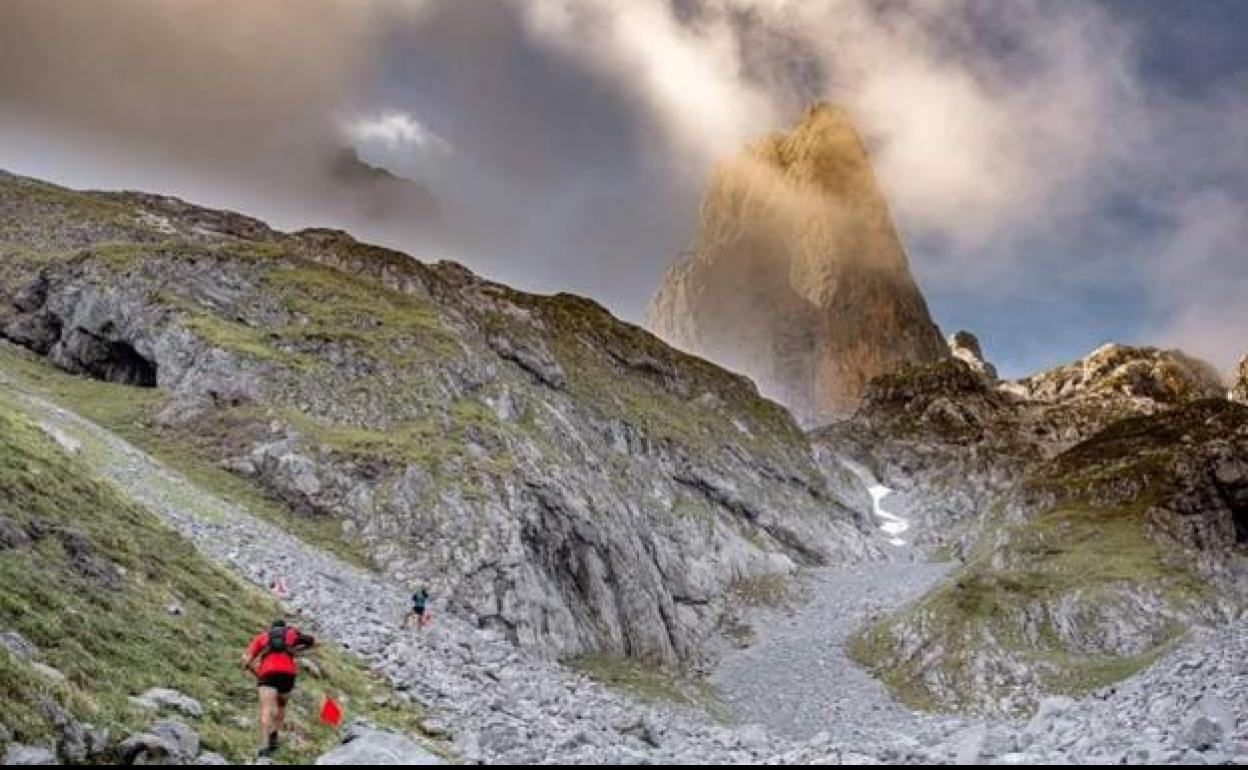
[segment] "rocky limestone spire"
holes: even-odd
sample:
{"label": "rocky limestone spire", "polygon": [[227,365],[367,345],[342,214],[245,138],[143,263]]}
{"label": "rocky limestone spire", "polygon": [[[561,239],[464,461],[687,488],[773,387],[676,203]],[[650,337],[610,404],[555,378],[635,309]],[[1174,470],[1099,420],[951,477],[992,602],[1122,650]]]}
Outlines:
{"label": "rocky limestone spire", "polygon": [[1232,401],[1248,404],[1248,355],[1246,355],[1240,360],[1237,371],[1237,375],[1229,395]]}
{"label": "rocky limestone spire", "polygon": [[870,378],[907,366],[948,358],[949,352],[913,279],[887,205],[877,185],[865,147],[846,112],[828,104],[812,107],[793,131],[765,137],[715,169],[701,207],[700,226],[692,247],[667,273],[651,307],[650,328],[671,343],[750,375],[765,394],[784,403],[805,423],[821,422],[852,412]]}

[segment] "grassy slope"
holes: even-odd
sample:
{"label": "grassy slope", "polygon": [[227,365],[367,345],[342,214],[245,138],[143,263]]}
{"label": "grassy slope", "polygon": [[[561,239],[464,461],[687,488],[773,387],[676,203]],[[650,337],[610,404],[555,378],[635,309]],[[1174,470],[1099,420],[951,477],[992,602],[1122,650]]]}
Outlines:
{"label": "grassy slope", "polygon": [[[84,721],[127,729],[143,727],[152,717],[128,706],[128,697],[152,687],[171,687],[201,700],[206,715],[194,723],[207,749],[237,760],[246,758],[254,747],[250,724],[255,699],[253,682],[236,665],[242,646],[279,611],[269,599],[202,559],[193,548],[145,511],[127,502],[110,486],[95,479],[34,426],[0,406],[0,517],[22,530],[39,520],[47,532],[42,537],[0,552],[0,627],[18,631],[41,649],[44,661],[69,676],[66,684],[52,684],[9,655],[0,653],[0,697],[7,706],[1,718],[22,741],[36,741],[53,733],[36,706],[40,697],[53,697]],[[349,712],[412,728],[420,715],[410,710],[375,713],[370,698],[386,689],[340,652],[328,646],[315,654],[324,678],[305,675],[291,712],[294,740],[281,759],[306,760],[331,747],[335,738],[314,719],[322,692],[332,692],[347,702]],[[65,531],[81,535],[90,561],[119,568],[120,579],[111,585],[78,569],[66,546]],[[186,614],[174,617],[163,609],[172,602],[180,603]]]}
{"label": "grassy slope", "polygon": [[[361,566],[368,566],[368,560],[361,546],[342,537],[340,522],[330,518],[296,514],[283,504],[269,497],[259,485],[222,467],[210,459],[214,455],[209,446],[217,439],[200,425],[195,432],[160,428],[149,419],[165,405],[169,394],[159,389],[135,388],[68,374],[10,343],[0,341],[0,370],[21,385],[114,432],[181,473],[197,485],[244,508],[286,529],[302,539]],[[219,430],[228,431],[230,426],[222,424]]]}
{"label": "grassy slope", "polygon": [[704,710],[714,718],[722,721],[728,718],[726,707],[719,699],[713,688],[704,678],[681,670],[652,665],[639,661],[608,655],[587,655],[565,661],[568,666],[602,685],[619,690],[641,700],[649,702],[665,702]]}

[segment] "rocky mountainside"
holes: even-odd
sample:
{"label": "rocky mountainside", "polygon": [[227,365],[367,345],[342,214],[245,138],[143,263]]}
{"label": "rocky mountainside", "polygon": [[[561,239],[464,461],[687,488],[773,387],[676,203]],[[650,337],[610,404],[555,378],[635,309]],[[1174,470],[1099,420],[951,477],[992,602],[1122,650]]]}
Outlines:
{"label": "rocky mountainside", "polygon": [[668,342],[750,375],[765,393],[787,405],[804,423],[817,423],[852,412],[869,379],[908,365],[933,362],[950,354],[908,269],[907,259],[885,201],[875,181],[867,151],[846,113],[827,104],[813,107],[790,133],[767,137],[716,168],[702,204],[699,229],[690,252],[669,269],[654,300],[650,317],[651,328]]}
{"label": "rocky mountainside", "polygon": [[955,359],[879,377],[869,385],[862,404],[852,418],[814,432],[815,442],[829,462],[846,457],[865,463],[883,482],[899,492],[909,515],[917,520],[919,541],[934,545],[967,545],[963,535],[976,533],[979,523],[966,520],[990,509],[992,501],[1013,487],[1020,475],[1124,418],[1155,414],[1195,400],[1224,397],[1225,389],[1213,368],[1178,351],[1106,344],[1082,359],[1021,380],[999,382],[984,375],[992,365],[967,363],[954,345]]}
{"label": "rocky mountainside", "polygon": [[[164,760],[176,763],[242,761],[251,758],[255,745],[249,719],[254,712],[254,685],[236,666],[249,635],[266,627],[278,611],[275,602],[218,568],[152,515],[90,472],[76,457],[78,442],[48,425],[32,423],[18,412],[6,393],[0,393],[0,695],[6,704],[0,719],[0,750],[6,763],[138,763]],[[325,641],[314,676],[306,676],[290,707],[291,742],[283,757],[306,762],[336,743],[333,731],[316,720],[321,694],[331,691],[359,716],[419,730],[420,710],[406,703],[393,709],[379,708],[373,698],[387,699],[391,688]]]}
{"label": "rocky mountainside", "polygon": [[553,657],[597,651],[664,661],[694,658],[736,592],[753,580],[786,575],[797,567],[858,559],[875,547],[834,491],[848,482],[817,467],[810,444],[785,410],[760,397],[750,381],[674,350],[578,296],[530,296],[481,279],[453,263],[428,265],[324,229],[282,234],[249,217],[139,193],[81,193],[5,174],[0,177],[0,291],[5,307],[0,333],[68,371],[158,393],[142,425],[152,440],[215,462],[314,521],[333,521],[400,585],[426,581],[448,609]]}
{"label": "rocky mountainside", "polygon": [[994,385],[958,360],[876,379],[854,419],[819,433],[820,443],[856,455],[885,481],[912,492],[907,512],[918,522],[920,541],[961,559],[964,565],[943,587],[864,633],[857,642],[857,654],[914,704],[1011,712],[1029,707],[1043,692],[1087,692],[1147,665],[1197,621],[1227,617],[1239,592],[1240,548],[1244,540],[1248,410],[1230,402],[1212,369],[1176,351],[1106,345],[1082,360],[1021,381]]}
{"label": "rocky mountainside", "polygon": [[[424,632],[396,630],[406,593],[393,581],[322,551],[285,531],[293,521],[268,522],[206,490],[97,425],[45,399],[43,392],[125,427],[124,394],[148,395],[129,386],[73,377],[0,346],[0,400],[62,445],[75,459],[32,466],[22,451],[6,450],[28,472],[51,471],[65,489],[91,483],[90,473],[109,480],[220,566],[263,588],[275,573],[289,576],[292,591],[283,604],[315,633],[341,642],[394,684],[395,694],[361,698],[339,679],[350,667],[329,669],[324,653],[317,656],[324,677],[352,714],[428,732],[416,740],[353,722],[344,733],[346,744],[319,758],[317,763],[430,762],[429,748],[462,761],[496,763],[745,763],[819,764],[988,762],[1243,763],[1248,756],[1248,727],[1236,724],[1248,696],[1244,683],[1244,622],[1197,635],[1176,648],[1142,677],[1082,699],[1047,699],[1028,722],[910,714],[844,658],[838,637],[857,627],[871,607],[925,590],[923,575],[938,577],[945,565],[866,564],[819,571],[811,604],[795,619],[780,606],[760,609],[763,644],[727,669],[747,678],[722,693],[777,728],[772,735],[756,726],[723,725],[696,711],[671,674],[618,666],[609,677],[636,695],[613,692],[509,644],[497,633],[442,616]],[[205,763],[238,756],[228,742],[247,722],[214,695],[220,683],[214,667],[230,658],[229,639],[240,635],[236,618],[213,613],[223,605],[168,604],[162,575],[141,585],[125,618],[144,613],[191,626],[206,656],[173,680],[155,661],[126,659],[108,669],[110,685],[70,677],[84,697],[64,698],[65,690],[53,690],[56,708],[18,698],[0,721],[0,746],[5,762],[71,760],[84,750],[93,762],[131,754],[145,761],[196,759]],[[125,566],[130,552],[188,556],[184,543],[154,533],[152,517],[134,508],[132,521],[104,521],[103,530],[122,539],[99,544],[90,555]],[[52,639],[39,632],[55,601],[39,592],[38,612],[24,612],[12,624],[30,635],[0,635],[18,663],[40,674],[50,656],[82,665],[82,651],[66,658],[63,633]],[[134,720],[119,726],[94,707],[97,688],[124,698],[128,681]],[[327,745],[297,721],[289,746],[278,761],[308,756]],[[204,693],[205,701],[168,690],[141,691],[147,675]],[[146,640],[121,632],[109,649],[124,653],[134,644],[169,643],[168,635]],[[202,568],[193,565],[170,573],[175,597]],[[50,512],[60,520],[83,508],[52,495]],[[20,568],[26,548],[0,553],[0,567]],[[644,693],[681,698],[686,706],[636,701]],[[219,624],[209,648],[201,636],[204,624]],[[42,542],[39,558],[60,558],[52,543]],[[819,731],[808,740],[779,739],[778,735]],[[94,519],[68,525],[96,534]],[[115,618],[88,620],[94,628],[107,627]],[[99,595],[77,584],[76,598]],[[103,513],[109,506],[95,501],[86,510]],[[17,597],[34,595],[17,579]],[[296,715],[314,701],[299,696]],[[428,711],[407,723],[415,705]],[[300,691],[318,687],[319,679],[304,682]],[[169,455],[187,469],[185,454]]]}

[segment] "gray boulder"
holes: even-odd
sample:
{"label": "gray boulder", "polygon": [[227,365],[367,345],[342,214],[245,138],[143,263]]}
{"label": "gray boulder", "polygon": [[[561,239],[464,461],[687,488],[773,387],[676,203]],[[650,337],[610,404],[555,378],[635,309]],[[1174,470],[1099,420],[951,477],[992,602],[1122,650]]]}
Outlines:
{"label": "gray boulder", "polygon": [[1191,749],[1202,752],[1213,750],[1221,743],[1224,737],[1224,731],[1221,725],[1213,719],[1203,714],[1198,714],[1189,720],[1184,727],[1183,736],[1184,743]]}
{"label": "gray boulder", "polygon": [[200,718],[203,712],[201,704],[197,700],[172,689],[162,688],[152,688],[140,695],[130,698],[130,704],[143,709],[152,710],[172,709],[192,718]]}
{"label": "gray boulder", "polygon": [[53,700],[45,698],[40,700],[40,709],[47,720],[55,727],[59,734],[58,746],[60,754],[70,763],[79,764],[85,762],[89,754],[89,741],[87,733],[83,726]]}
{"label": "gray boulder", "polygon": [[18,659],[25,662],[32,662],[38,655],[38,649],[20,634],[14,631],[0,632],[0,646],[7,650]]}
{"label": "gray boulder", "polygon": [[125,764],[184,764],[192,762],[199,754],[200,742],[198,734],[185,724],[177,720],[161,720],[150,726],[147,731],[129,736],[119,745],[118,752],[120,760]]}
{"label": "gray boulder", "polygon": [[224,757],[217,753],[213,752],[206,752],[199,755],[196,759],[194,764],[199,765],[228,765],[229,763]]}
{"label": "gray boulder", "polygon": [[150,726],[148,732],[170,741],[176,748],[177,755],[188,759],[199,755],[200,741],[198,733],[181,721],[174,719],[163,719]]}
{"label": "gray boulder", "polygon": [[446,763],[405,735],[363,727],[353,729],[343,744],[318,758],[314,764],[321,765],[439,765]]}
{"label": "gray boulder", "polygon": [[128,737],[118,746],[117,753],[120,763],[128,765],[145,764],[174,764],[178,763],[176,746],[168,740],[150,733],[137,733]]}
{"label": "gray boulder", "polygon": [[4,765],[58,765],[56,754],[46,747],[19,745],[14,745],[9,747],[0,763]]}

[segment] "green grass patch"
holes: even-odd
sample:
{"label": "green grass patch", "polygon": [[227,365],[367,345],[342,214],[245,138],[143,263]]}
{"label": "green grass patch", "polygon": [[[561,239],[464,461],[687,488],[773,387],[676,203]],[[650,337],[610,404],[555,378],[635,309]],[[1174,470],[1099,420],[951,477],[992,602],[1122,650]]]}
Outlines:
{"label": "green grass patch", "polygon": [[322,548],[358,566],[370,567],[371,563],[363,544],[344,537],[339,520],[330,517],[297,513],[270,495],[258,483],[224,469],[216,460],[222,441],[237,440],[238,432],[247,428],[229,423],[231,415],[219,415],[212,424],[197,425],[186,430],[157,427],[150,418],[168,403],[169,393],[160,389],[131,387],[68,374],[21,349],[0,340],[0,370],[24,388],[82,416],[118,435],[185,476],[196,485],[290,532],[304,541]]}
{"label": "green grass patch", "polygon": [[650,664],[637,660],[602,654],[596,654],[569,659],[565,664],[600,684],[626,693],[643,701],[672,703],[701,709],[719,719],[726,718],[727,711],[710,684],[702,678],[685,671]]}
{"label": "green grass patch", "polygon": [[776,573],[768,573],[739,578],[731,583],[728,589],[729,594],[737,600],[749,606],[760,607],[784,607],[801,596],[801,589],[790,576]]}
{"label": "green grass patch", "polygon": [[181,323],[190,331],[210,345],[256,359],[304,371],[313,371],[322,364],[313,356],[287,350],[279,346],[283,336],[275,331],[265,331],[240,322],[227,320],[210,313],[199,311],[189,311]]}
{"label": "green grass patch", "polygon": [[451,334],[443,328],[438,311],[432,303],[388,288],[378,281],[348,275],[336,269],[310,262],[299,261],[280,264],[265,274],[265,283],[277,293],[286,308],[299,320],[279,331],[281,337],[331,340],[352,342],[369,354],[399,365],[407,365],[451,355],[458,349]]}
{"label": "green grass patch", "polygon": [[[203,559],[193,547],[62,451],[36,427],[0,405],[0,517],[8,531],[28,533],[26,538],[0,551],[0,627],[16,630],[41,649],[42,660],[68,676],[62,685],[45,680],[8,654],[0,653],[0,695],[6,704],[4,720],[20,742],[47,739],[54,731],[37,709],[40,697],[54,698],[81,720],[110,727],[118,734],[143,727],[154,717],[135,710],[127,699],[151,687],[171,687],[198,699],[206,712],[201,720],[191,720],[207,749],[238,762],[254,751],[255,683],[237,667],[243,646],[280,611],[271,600]],[[421,714],[410,707],[377,709],[371,698],[389,690],[338,649],[326,645],[315,656],[323,673],[320,678],[304,673],[290,712],[293,739],[279,759],[304,763],[335,744],[335,735],[314,718],[322,693],[332,693],[346,704],[349,713],[416,730]],[[173,616],[164,609],[171,601],[182,605],[186,614]]]}
{"label": "green grass patch", "polygon": [[488,471],[503,472],[510,468],[513,458],[500,442],[505,429],[489,407],[472,398],[466,397],[449,404],[448,414],[432,414],[425,418],[399,422],[382,429],[327,422],[292,409],[281,410],[280,417],[309,439],[337,453],[362,459],[375,458],[395,466],[417,465],[432,471],[439,470],[447,464],[469,460],[467,445],[474,441],[492,446],[486,455],[471,457],[472,464]]}
{"label": "green grass patch", "polygon": [[898,662],[895,654],[896,642],[888,622],[883,620],[870,625],[850,637],[846,643],[846,654],[854,661],[877,676],[899,701],[914,709],[931,712],[941,711],[946,704],[940,703],[934,696],[922,676],[923,671],[919,667]]}
{"label": "green grass patch", "polygon": [[[1153,497],[1145,495],[1116,506],[1061,505],[1006,528],[1004,548],[993,555],[987,545],[976,553],[969,564],[920,601],[866,628],[850,639],[849,652],[854,659],[877,674],[903,702],[920,709],[975,707],[981,705],[965,697],[949,703],[948,692],[969,693],[978,659],[1005,656],[1027,663],[1046,691],[1080,695],[1121,680],[1152,664],[1186,634],[1186,626],[1174,618],[1199,614],[1210,591],[1191,570],[1151,536],[1146,516]],[[1123,656],[1070,647],[1053,626],[1047,611],[1069,601],[1091,612],[1130,617],[1151,641],[1139,654]],[[1131,604],[1130,593],[1148,592],[1167,604],[1167,614],[1159,616]],[[905,658],[897,641],[902,627],[923,637],[921,648]]]}

